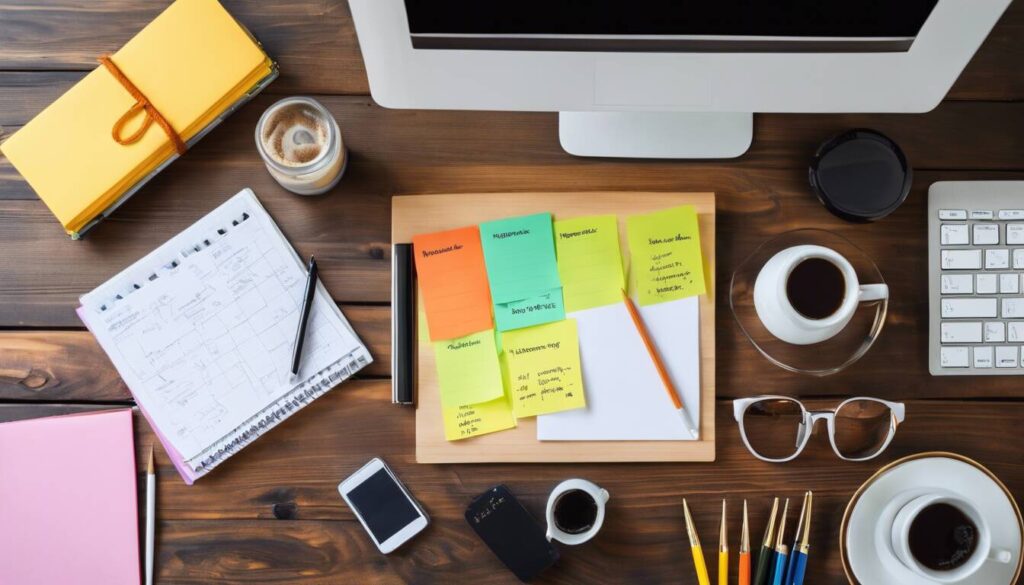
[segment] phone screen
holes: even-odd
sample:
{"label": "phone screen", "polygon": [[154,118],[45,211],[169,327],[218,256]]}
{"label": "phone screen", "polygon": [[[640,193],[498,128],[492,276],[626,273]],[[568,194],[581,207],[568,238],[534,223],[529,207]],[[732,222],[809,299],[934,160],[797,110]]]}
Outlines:
{"label": "phone screen", "polygon": [[383,543],[413,521],[420,517],[419,513],[393,478],[386,470],[380,469],[349,492],[348,498],[366,523],[377,542]]}

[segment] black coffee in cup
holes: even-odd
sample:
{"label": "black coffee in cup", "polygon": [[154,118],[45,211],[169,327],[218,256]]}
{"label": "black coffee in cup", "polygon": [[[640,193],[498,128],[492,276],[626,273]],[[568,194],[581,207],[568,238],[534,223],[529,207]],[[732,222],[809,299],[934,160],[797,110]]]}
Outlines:
{"label": "black coffee in cup", "polygon": [[828,318],[840,309],[845,299],[846,286],[845,277],[841,269],[830,261],[822,258],[807,258],[795,266],[787,278],[786,291],[789,302],[798,313],[807,318],[817,320]]}
{"label": "black coffee in cup", "polygon": [[597,502],[586,491],[578,489],[572,489],[559,496],[554,505],[553,514],[556,527],[567,534],[581,534],[591,529],[596,521],[598,512]]}
{"label": "black coffee in cup", "polygon": [[953,570],[965,564],[973,555],[977,546],[978,536],[978,528],[968,515],[957,507],[947,503],[935,503],[921,510],[911,523],[908,541],[910,551],[913,556],[922,566],[935,571],[944,571]]}

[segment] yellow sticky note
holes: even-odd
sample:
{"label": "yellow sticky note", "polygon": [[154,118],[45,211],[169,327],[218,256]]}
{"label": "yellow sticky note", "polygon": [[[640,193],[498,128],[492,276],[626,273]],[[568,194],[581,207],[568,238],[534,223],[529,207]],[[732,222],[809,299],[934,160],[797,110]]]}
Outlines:
{"label": "yellow sticky note", "polygon": [[625,283],[622,265],[617,219],[615,215],[600,215],[556,221],[554,225],[558,269],[563,286],[563,297],[566,311],[571,312],[621,302]]}
{"label": "yellow sticky note", "polygon": [[454,339],[435,342],[433,345],[443,407],[456,407],[487,402],[505,395],[493,328],[483,331]]}
{"label": "yellow sticky note", "polygon": [[577,323],[573,318],[543,325],[506,332],[502,334],[509,386],[509,397],[515,417],[520,418],[586,407],[581,374]]}
{"label": "yellow sticky note", "polygon": [[628,217],[627,224],[631,263],[631,280],[635,285],[641,305],[648,305],[706,293],[697,213],[693,206],[681,206],[648,214]]}
{"label": "yellow sticky note", "polygon": [[506,396],[484,403],[454,407],[443,407],[444,431],[446,440],[453,441],[513,428],[517,425],[509,403]]}

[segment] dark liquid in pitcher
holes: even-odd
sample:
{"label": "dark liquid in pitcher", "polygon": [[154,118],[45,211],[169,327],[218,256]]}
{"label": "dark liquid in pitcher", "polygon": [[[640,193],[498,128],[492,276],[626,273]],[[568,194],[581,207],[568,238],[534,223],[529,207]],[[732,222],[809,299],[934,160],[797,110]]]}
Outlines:
{"label": "dark liquid in pitcher", "polygon": [[839,267],[827,260],[819,258],[809,258],[796,265],[789,276],[786,284],[787,296],[794,309],[806,318],[818,320],[831,316],[841,307],[845,297],[845,278]]}
{"label": "dark liquid in pitcher", "polygon": [[554,519],[557,527],[564,532],[570,534],[580,534],[592,528],[596,520],[598,508],[596,502],[586,491],[575,489],[562,494],[556,501],[554,508]]}
{"label": "dark liquid in pitcher", "polygon": [[943,571],[956,569],[968,561],[976,549],[978,537],[978,529],[972,520],[958,508],[949,504],[939,503],[927,507],[921,511],[911,524],[908,543],[912,555],[923,566],[936,571]]}

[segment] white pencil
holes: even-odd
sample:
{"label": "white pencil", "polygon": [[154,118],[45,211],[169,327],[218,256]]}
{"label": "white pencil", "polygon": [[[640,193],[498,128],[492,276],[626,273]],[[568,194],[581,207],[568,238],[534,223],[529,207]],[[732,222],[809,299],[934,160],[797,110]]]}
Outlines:
{"label": "white pencil", "polygon": [[154,550],[155,538],[155,499],[156,483],[153,448],[151,447],[148,464],[147,474],[146,507],[145,580],[147,585],[152,585],[153,581]]}

